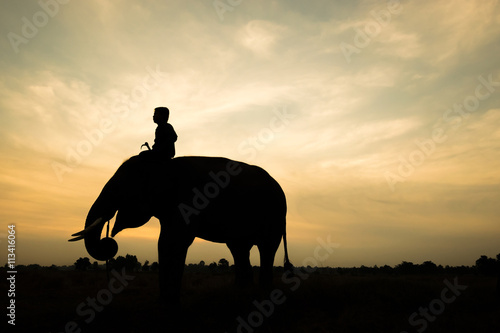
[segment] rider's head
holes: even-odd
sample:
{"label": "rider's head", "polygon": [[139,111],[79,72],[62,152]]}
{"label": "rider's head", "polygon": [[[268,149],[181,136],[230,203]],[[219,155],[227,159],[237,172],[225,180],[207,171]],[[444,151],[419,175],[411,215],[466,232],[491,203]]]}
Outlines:
{"label": "rider's head", "polygon": [[168,122],[169,116],[169,109],[166,107],[158,107],[154,109],[153,121],[156,123],[163,122]]}

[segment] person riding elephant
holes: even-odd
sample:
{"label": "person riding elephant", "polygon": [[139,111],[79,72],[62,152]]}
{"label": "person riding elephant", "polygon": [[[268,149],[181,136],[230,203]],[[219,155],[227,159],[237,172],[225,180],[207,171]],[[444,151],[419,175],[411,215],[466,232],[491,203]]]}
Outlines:
{"label": "person riding elephant", "polygon": [[[166,107],[158,107],[154,109],[153,121],[158,125],[155,132],[155,140],[151,150],[145,151],[141,153],[143,156],[147,154],[149,156],[161,159],[165,159],[169,160],[175,156],[175,143],[178,137],[172,125],[168,123],[170,110]],[[146,142],[144,145],[149,149],[149,144]]]}

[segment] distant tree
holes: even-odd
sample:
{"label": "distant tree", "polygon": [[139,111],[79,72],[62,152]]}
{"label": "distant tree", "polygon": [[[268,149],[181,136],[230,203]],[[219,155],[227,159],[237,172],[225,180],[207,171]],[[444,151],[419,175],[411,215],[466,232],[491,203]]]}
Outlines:
{"label": "distant tree", "polygon": [[212,262],[208,267],[211,272],[214,272],[217,268],[217,264],[216,262]]}
{"label": "distant tree", "polygon": [[159,268],[159,263],[157,262],[153,262],[151,265],[150,270],[153,272],[157,272]]}
{"label": "distant tree", "polygon": [[138,271],[142,265],[141,264],[138,260],[136,256],[134,255],[127,254],[125,258],[125,267],[127,271]]}
{"label": "distant tree", "polygon": [[98,269],[99,271],[99,265],[97,261],[94,261],[92,265],[92,269],[97,271]]}
{"label": "distant tree", "polygon": [[204,267],[205,265],[205,263],[202,259],[202,262],[201,260],[199,264],[197,264],[201,267]]}
{"label": "distant tree", "polygon": [[224,258],[223,258],[219,260],[218,265],[219,267],[224,268],[228,268],[229,266],[229,262]]}
{"label": "distant tree", "polygon": [[436,273],[437,271],[437,265],[435,264],[431,261],[426,261],[420,265],[419,269],[421,273],[425,274],[429,274]]}
{"label": "distant tree", "polygon": [[497,272],[497,262],[496,260],[492,258],[488,258],[487,256],[483,255],[477,260],[476,261],[476,267],[478,271],[480,274],[489,275],[495,275]]}
{"label": "distant tree", "polygon": [[395,270],[399,273],[404,274],[414,274],[415,272],[415,266],[412,262],[408,262],[404,261],[400,264],[395,266]]}
{"label": "distant tree", "polygon": [[357,270],[356,268],[357,274],[358,274],[362,276],[364,276],[368,274],[369,274],[371,269],[368,267],[364,265],[361,265]]}
{"label": "distant tree", "polygon": [[150,267],[149,262],[147,259],[142,267],[142,271],[145,271],[146,272],[150,270]]}
{"label": "distant tree", "polygon": [[28,270],[40,270],[42,267],[38,264],[29,264],[27,267]]}
{"label": "distant tree", "polygon": [[108,262],[109,263],[109,267],[112,269],[120,271],[125,267],[125,257],[121,256],[118,256],[118,257],[110,259]]}
{"label": "distant tree", "polygon": [[381,267],[380,266],[379,271],[383,274],[391,274],[393,272],[393,268],[391,266],[385,265]]}
{"label": "distant tree", "polygon": [[137,271],[140,269],[141,265],[136,256],[134,255],[126,254],[125,258],[124,256],[119,256],[115,259],[111,259],[109,262],[111,267],[116,270],[121,270],[125,267],[126,270],[131,272],[133,271]]}
{"label": "distant tree", "polygon": [[85,271],[91,266],[90,259],[87,257],[83,257],[85,258],[80,257],[79,260],[78,258],[74,264],[76,270]]}

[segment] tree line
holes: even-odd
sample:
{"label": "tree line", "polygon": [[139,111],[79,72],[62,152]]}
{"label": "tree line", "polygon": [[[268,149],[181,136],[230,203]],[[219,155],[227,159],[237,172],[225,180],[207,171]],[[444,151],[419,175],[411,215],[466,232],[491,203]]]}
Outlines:
{"label": "tree line", "polygon": [[[125,257],[119,256],[108,261],[108,268],[113,269],[120,270],[124,267],[127,271],[136,272],[140,271],[147,272],[151,271],[154,272],[158,271],[159,263],[155,262],[151,263],[147,260],[142,264],[138,260],[136,256],[128,254]],[[186,265],[186,269],[202,269],[206,268],[210,271],[225,271],[230,269],[229,261],[223,258],[217,262],[213,262],[207,266],[204,261],[201,261],[197,264],[190,264]],[[92,270],[100,270],[106,267],[102,263],[100,266],[97,262],[91,263],[89,257],[81,257],[75,261],[74,266],[75,270],[83,271]]]}
{"label": "tree line", "polygon": [[[320,273],[343,275],[345,274],[352,275],[400,274],[404,275],[417,274],[455,274],[459,275],[468,274],[479,274],[489,276],[500,275],[500,252],[495,258],[491,258],[484,255],[477,259],[474,266],[447,266],[437,265],[431,261],[426,261],[420,264],[405,261],[393,267],[388,265],[368,267],[363,265],[359,267],[320,267],[315,269],[315,272]],[[158,262],[150,263],[149,259],[143,263],[139,262],[136,256],[128,254],[125,256],[119,256],[108,261],[108,269],[120,270],[123,268],[131,272],[157,272],[159,267]],[[88,257],[81,257],[76,260],[72,266],[59,266],[53,265],[43,267],[37,264],[23,265],[17,265],[15,269],[22,270],[36,270],[40,269],[57,270],[76,270],[80,271],[101,270],[106,269],[106,265],[97,263],[97,261],[91,262]],[[208,265],[202,260],[197,264],[187,264],[185,267],[186,271],[205,271],[215,273],[222,273],[231,270],[233,266],[229,264],[228,260],[222,258],[217,262],[213,262]],[[7,264],[3,267],[7,270]]]}

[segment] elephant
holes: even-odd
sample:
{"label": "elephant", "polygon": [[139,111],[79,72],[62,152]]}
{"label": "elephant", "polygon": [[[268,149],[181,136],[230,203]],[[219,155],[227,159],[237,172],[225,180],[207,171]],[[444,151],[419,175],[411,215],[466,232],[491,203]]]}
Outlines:
{"label": "elephant", "polygon": [[284,246],[284,268],[290,271],[293,267],[289,260],[286,239],[286,214],[287,208],[285,195],[281,187],[265,170],[260,167],[220,157],[188,156],[174,158],[167,161],[147,158],[140,154],[125,161],[106,184],[88,212],[84,230],[74,234],[70,242],[83,239],[87,252],[97,260],[107,260],[117,255],[118,245],[114,239],[108,237],[101,239],[101,233],[105,224],[117,214],[110,237],[116,236],[123,229],[140,227],[149,221],[153,216],[159,219],[161,226],[158,245],[160,300],[170,302],[179,302],[182,278],[188,248],[196,237],[213,242],[225,243],[233,256],[235,265],[235,280],[239,285],[252,284],[253,276],[249,258],[250,250],[255,244],[258,248],[260,256],[259,282],[261,286],[272,286],[274,257],[282,239]]}

